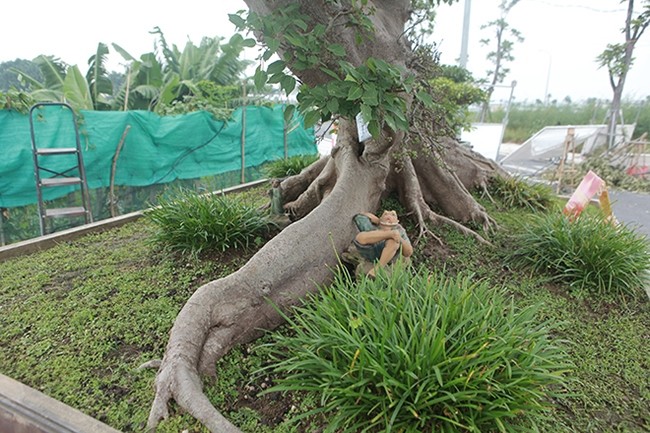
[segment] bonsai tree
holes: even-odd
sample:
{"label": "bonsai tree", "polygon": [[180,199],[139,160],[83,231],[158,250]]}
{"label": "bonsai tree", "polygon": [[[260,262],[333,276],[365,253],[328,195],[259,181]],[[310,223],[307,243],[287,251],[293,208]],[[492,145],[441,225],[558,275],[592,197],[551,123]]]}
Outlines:
{"label": "bonsai tree", "polygon": [[[287,108],[286,116],[301,110],[307,124],[328,120],[338,121],[338,142],[330,156],[321,158],[299,174],[277,182],[284,208],[294,221],[258,251],[242,268],[230,275],[198,288],[177,316],[155,382],[156,395],[150,412],[149,429],[168,415],[168,403],[173,400],[213,432],[230,433],[240,430],[223,417],[202,392],[201,374],[217,374],[214,363],[235,345],[256,339],[264,329],[274,329],[284,321],[275,306],[287,310],[320,285],[332,282],[338,255],[348,246],[357,232],[352,219],[357,213],[377,211],[381,199],[391,193],[397,196],[420,231],[416,237],[432,236],[434,227],[447,223],[465,234],[485,241],[478,229],[489,229],[494,222],[470,192],[485,185],[497,173],[504,175],[495,163],[461,146],[453,139],[456,125],[446,124],[446,111],[438,106],[429,85],[437,66],[430,53],[412,46],[405,33],[413,7],[432,8],[442,0],[428,2],[404,0],[246,0],[249,10],[230,17],[238,27],[250,30],[265,48],[260,57],[266,63],[277,55],[281,58],[256,71],[255,84],[278,83],[288,94],[298,89],[297,106]],[[360,142],[355,119],[361,117],[372,137]]]}

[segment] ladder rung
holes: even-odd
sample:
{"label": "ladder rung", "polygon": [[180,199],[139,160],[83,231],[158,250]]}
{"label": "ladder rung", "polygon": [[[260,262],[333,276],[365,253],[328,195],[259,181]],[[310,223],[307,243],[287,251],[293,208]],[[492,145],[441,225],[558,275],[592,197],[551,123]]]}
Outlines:
{"label": "ladder rung", "polygon": [[82,216],[86,214],[86,209],[82,207],[70,207],[68,208],[56,208],[48,209],[44,212],[46,217],[59,217],[78,216]]}
{"label": "ladder rung", "polygon": [[56,186],[61,186],[79,184],[81,183],[81,179],[78,177],[57,177],[51,178],[41,179],[41,183],[43,187]]}
{"label": "ladder rung", "polygon": [[43,148],[39,149],[36,149],[36,153],[40,155],[49,155],[64,154],[68,154],[77,153],[77,149],[75,148]]}

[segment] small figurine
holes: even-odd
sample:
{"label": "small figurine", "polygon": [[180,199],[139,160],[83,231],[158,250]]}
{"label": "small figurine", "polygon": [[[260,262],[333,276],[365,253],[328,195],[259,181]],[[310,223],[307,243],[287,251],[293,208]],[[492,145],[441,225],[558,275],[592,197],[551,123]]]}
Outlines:
{"label": "small figurine", "polygon": [[385,210],[380,217],[370,213],[365,213],[357,214],[354,218],[355,223],[360,231],[356,236],[354,240],[354,244],[361,256],[372,263],[377,263],[366,273],[370,277],[375,277],[376,269],[384,266],[395,261],[400,256],[407,259],[413,254],[413,248],[405,230],[400,224],[395,210]]}

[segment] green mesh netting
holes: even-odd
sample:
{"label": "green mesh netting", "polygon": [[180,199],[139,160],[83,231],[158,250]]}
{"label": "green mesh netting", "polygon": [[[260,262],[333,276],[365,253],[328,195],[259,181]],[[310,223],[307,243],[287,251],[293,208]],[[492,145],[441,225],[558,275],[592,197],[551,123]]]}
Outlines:
{"label": "green mesh netting", "polygon": [[[101,111],[82,111],[78,117],[78,126],[87,180],[90,189],[109,186],[114,155],[126,128],[130,126],[116,162],[114,184],[118,186],[143,186],[166,183],[179,179],[193,179],[242,169],[242,129],[244,129],[244,167],[249,168],[287,156],[291,156],[317,153],[313,129],[305,129],[298,118],[285,125],[282,105],[271,107],[247,106],[244,119],[244,108],[238,108],[228,122],[214,120],[209,112],[198,112],[176,116],[162,116],[146,111],[109,112]],[[0,110],[0,208],[23,206],[37,202],[33,160],[31,146],[29,115]],[[75,147],[74,123],[70,111],[60,106],[45,106],[33,112],[35,142],[38,147]],[[39,163],[55,171],[64,171],[77,164],[74,157],[60,155]],[[62,197],[74,191],[74,187],[43,188],[45,201]],[[42,178],[52,175],[41,171]]]}

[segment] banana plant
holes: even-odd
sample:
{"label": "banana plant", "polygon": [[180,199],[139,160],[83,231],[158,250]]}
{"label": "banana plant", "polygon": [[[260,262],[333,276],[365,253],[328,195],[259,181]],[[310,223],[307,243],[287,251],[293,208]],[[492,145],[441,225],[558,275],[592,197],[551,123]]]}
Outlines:
{"label": "banana plant", "polygon": [[[40,68],[43,79],[39,80],[19,70],[13,71],[18,74],[20,80],[28,85],[31,90],[30,95],[34,101],[45,102],[67,102],[76,110],[92,110],[97,108],[95,101],[101,101],[101,99],[93,99],[89,82],[76,65],[70,66],[53,56],[40,55],[32,61]],[[97,61],[101,56],[96,55],[90,58],[91,68],[86,77],[92,77],[93,88],[101,89],[96,84],[101,83],[103,79],[107,79],[105,69],[96,65]],[[98,54],[102,52],[101,43],[98,49]],[[94,70],[95,74],[90,73]],[[102,73],[104,77],[100,77]]]}
{"label": "banana plant", "polygon": [[113,84],[109,78],[105,65],[109,51],[107,45],[103,43],[99,43],[95,54],[91,56],[88,62],[89,66],[85,79],[87,83],[95,110],[107,110],[111,108],[111,100],[113,92]]}
{"label": "banana plant", "polygon": [[68,67],[63,86],[63,90],[64,100],[72,106],[76,110],[92,110],[95,108],[88,83],[76,64],[72,66]]}
{"label": "banana plant", "polygon": [[240,59],[243,49],[254,45],[256,43],[251,39],[245,39],[239,35],[234,36],[229,43],[222,44],[223,38],[219,37],[204,37],[198,46],[191,41],[187,42],[181,52],[176,45],[169,45],[166,40],[162,31],[158,26],[151,33],[158,35],[160,51],[163,57],[164,71],[164,83],[160,99],[156,101],[156,105],[168,105],[175,101],[181,101],[186,95],[199,95],[198,83],[202,81],[210,81],[222,86],[232,85],[240,82],[240,76],[248,65],[247,61]]}
{"label": "banana plant", "polygon": [[32,98],[36,101],[53,102],[59,102],[64,100],[63,93],[66,70],[68,66],[58,58],[51,56],[40,55],[32,61],[38,66],[43,78],[40,80],[20,70],[14,69],[12,71],[18,74],[18,79],[30,89]]}
{"label": "banana plant", "polygon": [[121,87],[117,93],[113,105],[113,109],[118,110],[140,109],[145,110],[151,110],[158,100],[164,85],[162,66],[156,57],[154,53],[148,53],[141,55],[138,60],[117,44],[113,43],[112,46],[122,57],[127,63],[126,77]]}

